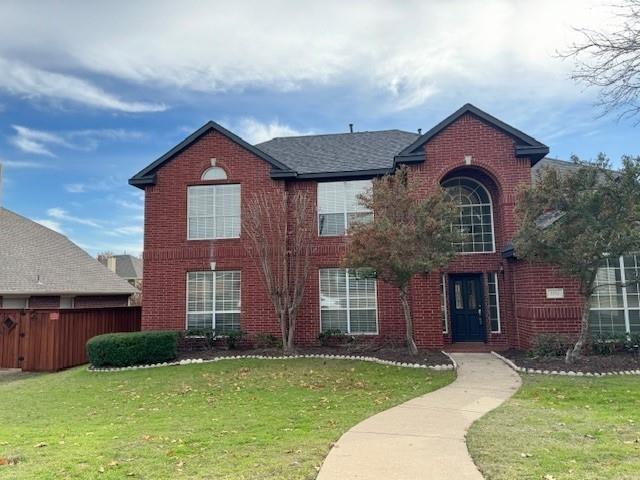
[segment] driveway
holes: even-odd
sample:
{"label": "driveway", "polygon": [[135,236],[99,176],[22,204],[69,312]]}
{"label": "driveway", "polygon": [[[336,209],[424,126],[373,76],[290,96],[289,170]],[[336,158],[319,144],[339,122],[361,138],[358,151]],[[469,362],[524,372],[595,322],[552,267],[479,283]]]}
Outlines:
{"label": "driveway", "polygon": [[357,425],[343,435],[330,452],[320,470],[317,480],[400,480],[433,479],[479,480],[483,478],[470,457],[466,448],[465,437],[468,428],[474,421],[501,404],[517,391],[521,383],[520,377],[500,360],[488,353],[456,353],[451,355],[458,363],[457,379],[450,385],[371,417]]}

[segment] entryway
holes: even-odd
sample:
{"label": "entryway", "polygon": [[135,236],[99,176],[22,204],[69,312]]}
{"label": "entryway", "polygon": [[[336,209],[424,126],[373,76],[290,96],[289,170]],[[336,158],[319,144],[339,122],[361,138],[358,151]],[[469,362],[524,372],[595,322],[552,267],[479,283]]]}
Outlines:
{"label": "entryway", "polygon": [[482,285],[482,274],[449,274],[449,294],[451,329],[453,342],[484,342],[486,339],[486,331],[484,319],[483,304],[484,295]]}

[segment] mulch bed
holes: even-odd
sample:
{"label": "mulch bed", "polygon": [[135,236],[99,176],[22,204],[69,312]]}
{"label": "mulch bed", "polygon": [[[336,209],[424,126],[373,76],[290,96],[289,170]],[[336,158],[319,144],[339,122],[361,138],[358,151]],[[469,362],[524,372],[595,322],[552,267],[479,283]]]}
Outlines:
{"label": "mulch bed", "polygon": [[[420,350],[418,356],[413,356],[407,353],[406,349],[361,347],[355,346],[337,346],[335,347],[314,347],[298,348],[295,354],[302,355],[308,354],[325,355],[341,355],[374,357],[383,360],[432,366],[439,365],[451,365],[450,359],[440,351],[426,350]],[[283,356],[282,350],[278,348],[248,349],[229,350],[220,348],[216,348],[209,350],[191,350],[179,352],[178,360],[203,358],[204,360],[219,357],[253,355],[272,356],[276,357]]]}
{"label": "mulch bed", "polygon": [[524,351],[512,349],[499,353],[514,362],[518,367],[530,368],[538,370],[559,371],[566,371],[600,373],[615,372],[640,369],[640,357],[636,354],[624,352],[616,353],[609,355],[589,355],[577,360],[571,364],[565,363],[564,357],[532,357],[529,353]]}

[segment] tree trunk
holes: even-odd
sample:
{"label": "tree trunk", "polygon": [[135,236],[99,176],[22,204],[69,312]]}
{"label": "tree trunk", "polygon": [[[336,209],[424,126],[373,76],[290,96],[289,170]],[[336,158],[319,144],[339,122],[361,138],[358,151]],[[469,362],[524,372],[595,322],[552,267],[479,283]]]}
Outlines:
{"label": "tree trunk", "polygon": [[590,310],[589,299],[587,299],[583,307],[581,323],[581,329],[579,337],[574,346],[568,349],[566,353],[565,360],[567,364],[573,363],[576,359],[580,358],[584,347],[588,340],[589,334],[589,318]]}
{"label": "tree trunk", "polygon": [[401,287],[399,295],[404,314],[406,325],[406,341],[409,352],[412,355],[417,355],[418,351],[417,347],[413,338],[413,324],[411,314],[410,306],[407,297],[407,286]]}
{"label": "tree trunk", "polygon": [[289,354],[295,352],[295,327],[296,323],[295,314],[289,313],[287,321],[288,323],[288,334],[286,350]]}
{"label": "tree trunk", "polygon": [[284,312],[278,312],[278,317],[281,329],[282,343],[283,352],[288,353],[288,327],[287,329],[288,324]]}

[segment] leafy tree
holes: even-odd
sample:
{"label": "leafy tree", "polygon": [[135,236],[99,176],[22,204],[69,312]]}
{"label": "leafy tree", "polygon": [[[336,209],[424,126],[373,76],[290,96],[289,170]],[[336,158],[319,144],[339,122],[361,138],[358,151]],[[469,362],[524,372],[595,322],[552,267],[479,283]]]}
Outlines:
{"label": "leafy tree", "polygon": [[640,158],[623,157],[621,170],[613,171],[607,158],[601,153],[595,161],[585,162],[574,156],[575,168],[567,172],[561,172],[551,167],[544,168],[534,185],[522,191],[516,209],[520,222],[520,228],[514,240],[516,254],[526,260],[556,265],[563,273],[576,279],[580,286],[580,292],[584,299],[580,335],[574,346],[567,351],[566,360],[569,364],[579,356],[589,336],[589,299],[596,290],[596,278],[598,269],[606,258],[619,256],[640,250]]}
{"label": "leafy tree", "polygon": [[313,226],[308,214],[311,203],[306,192],[283,193],[279,199],[264,193],[253,193],[249,200],[246,210],[243,214],[242,225],[243,231],[250,241],[246,249],[261,273],[261,277],[276,312],[281,330],[284,352],[292,352],[295,348],[294,343],[297,317],[309,271],[312,250]]}
{"label": "leafy tree", "polygon": [[361,195],[359,199],[362,205],[375,213],[372,222],[356,224],[350,231],[349,247],[344,262],[345,267],[374,272],[378,279],[397,287],[406,323],[406,340],[410,353],[417,354],[417,348],[413,336],[413,324],[409,300],[409,282],[414,275],[433,271],[448,263],[455,253],[453,243],[459,240],[459,232],[452,228],[458,209],[448,198],[442,189],[437,188],[428,194],[421,193],[417,182],[409,176],[409,170],[404,166],[397,169],[394,175],[388,175],[374,180],[372,190]]}

